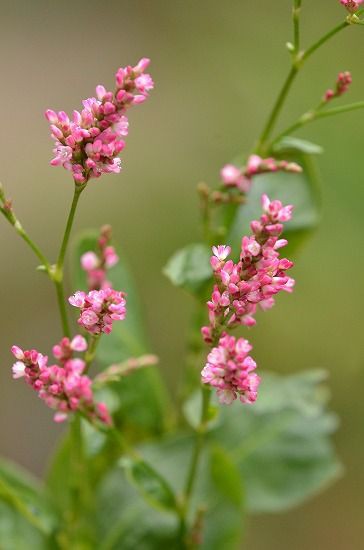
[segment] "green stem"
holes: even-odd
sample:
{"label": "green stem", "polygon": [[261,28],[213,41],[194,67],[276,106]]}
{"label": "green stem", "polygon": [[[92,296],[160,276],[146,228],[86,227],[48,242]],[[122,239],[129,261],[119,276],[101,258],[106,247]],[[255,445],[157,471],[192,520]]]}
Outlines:
{"label": "green stem", "polygon": [[80,414],[75,413],[70,426],[71,448],[70,461],[71,459],[70,486],[71,503],[70,520],[67,528],[68,538],[68,543],[73,544],[78,547],[77,543],[83,543],[85,539],[90,537],[89,526],[85,525],[83,518],[87,517],[87,511],[89,511],[92,505],[92,499],[91,490],[87,476],[84,443],[82,428],[82,419]]}
{"label": "green stem", "polygon": [[321,37],[318,41],[314,43],[303,53],[301,62],[303,62],[308,59],[311,55],[325,43],[329,40],[339,32],[349,26],[350,24],[346,19],[345,21],[336,26],[327,33]]}
{"label": "green stem", "polygon": [[28,245],[35,254],[45,268],[48,274],[50,270],[50,266],[49,262],[38,246],[34,242],[29,236],[24,229],[12,210],[8,210],[0,205],[0,210],[9,223],[13,226],[16,231],[20,236]]}
{"label": "green stem", "polygon": [[84,189],[85,185],[76,185],[75,186],[73,198],[65,230],[57,262],[56,267],[57,271],[63,271],[64,260],[71,232],[75,214],[77,207],[78,202],[80,195]]}
{"label": "green stem", "polygon": [[54,280],[57,298],[58,307],[60,315],[63,335],[70,338],[70,331],[66,307],[66,302],[63,284],[63,279],[61,280]]}
{"label": "green stem", "polygon": [[211,396],[211,389],[205,386],[201,388],[202,396],[202,405],[200,422],[197,428],[197,432],[195,444],[191,460],[188,471],[183,497],[183,502],[180,513],[180,535],[183,540],[186,534],[186,525],[191,497],[194,487],[200,459],[204,444],[209,414],[209,408]]}
{"label": "green stem", "polygon": [[300,117],[295,123],[288,127],[275,138],[270,145],[269,149],[271,149],[273,145],[279,142],[283,137],[291,134],[297,130],[301,128],[307,124],[322,118],[324,118],[356,110],[363,109],[364,107],[364,101],[358,102],[342,106],[325,110],[321,110],[309,111]]}
{"label": "green stem", "polygon": [[299,51],[300,47],[300,20],[301,4],[301,0],[294,0],[294,3],[292,13],[294,32],[294,52],[296,55]]}
{"label": "green stem", "polygon": [[86,185],[81,186],[76,184],[75,186],[73,198],[64,233],[59,253],[58,258],[52,278],[56,287],[58,305],[61,319],[63,332],[65,336],[70,337],[70,331],[66,307],[63,283],[64,275],[63,271],[64,261],[76,211],[79,198]]}
{"label": "green stem", "polygon": [[330,39],[350,24],[346,19],[345,21],[333,28],[305,51],[301,53],[297,52],[293,59],[291,68],[269,116],[266,124],[258,141],[255,151],[258,153],[264,153],[265,148],[265,144],[274,128],[275,124],[283,106],[286,98],[295,79],[299,71],[302,67],[305,61],[319,48]]}
{"label": "green stem", "polygon": [[315,116],[313,120],[314,120],[331,116],[335,116],[339,114],[348,112],[356,110],[363,109],[364,107],[364,101],[361,101],[350,104],[339,107],[332,108],[327,110],[318,112]]}
{"label": "green stem", "polygon": [[83,373],[87,373],[91,364],[95,357],[98,344],[100,340],[100,335],[93,335],[90,340],[90,341],[87,352],[85,354],[85,361],[86,365]]}
{"label": "green stem", "polygon": [[274,127],[279,114],[293,82],[298,72],[299,68],[293,65],[286,79],[269,116],[267,122],[259,139],[255,150],[258,154],[264,152],[264,144],[268,139]]}

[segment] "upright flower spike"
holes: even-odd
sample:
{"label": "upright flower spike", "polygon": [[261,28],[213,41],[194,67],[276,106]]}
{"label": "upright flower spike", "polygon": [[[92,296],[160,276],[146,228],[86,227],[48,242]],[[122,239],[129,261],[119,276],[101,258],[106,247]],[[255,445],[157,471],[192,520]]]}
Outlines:
{"label": "upright flower spike", "polygon": [[251,155],[248,159],[246,167],[240,168],[232,164],[228,164],[223,167],[220,173],[221,180],[226,187],[231,188],[237,188],[240,192],[245,193],[249,192],[252,182],[252,178],[257,175],[269,172],[285,171],[286,172],[293,172],[297,173],[302,171],[301,167],[297,164],[293,162],[289,162],[282,160],[277,160],[273,158],[268,158],[264,159],[257,155]]}
{"label": "upright flower spike", "polygon": [[54,417],[55,422],[63,422],[70,413],[79,411],[91,421],[97,420],[110,425],[112,421],[105,403],[94,403],[91,378],[83,374],[86,364],[84,360],[73,357],[74,353],[86,351],[88,345],[82,336],[77,335],[71,341],[67,338],[63,338],[53,349],[53,354],[60,364],[48,365],[48,357],[43,355],[36,350],[23,350],[17,346],[12,346],[12,352],[17,360],[13,365],[12,370],[14,379],[24,377],[27,384],[31,386],[38,394],[41,399],[51,408],[57,411]]}
{"label": "upright flower spike", "polygon": [[230,252],[230,247],[221,246],[213,248],[211,263],[216,282],[208,306],[210,325],[202,328],[202,334],[205,341],[210,344],[216,340],[216,336],[220,334],[223,327],[229,328],[238,325],[252,326],[256,323],[255,316],[258,305],[264,310],[271,308],[274,304],[274,296],[281,291],[291,292],[294,285],[294,280],[285,274],[294,264],[286,258],[281,258],[278,251],[287,244],[286,239],[278,239],[283,230],[283,223],[291,219],[293,206],[283,206],[279,200],[270,201],[267,195],[262,195],[262,201],[263,213],[260,219],[252,222],[251,227],[253,234],[242,238],[240,258],[236,264],[231,260],[227,259]]}
{"label": "upright flower spike", "polygon": [[72,172],[75,184],[85,185],[89,179],[99,177],[103,174],[121,172],[121,160],[117,157],[126,144],[124,139],[128,134],[128,120],[125,114],[129,107],[145,102],[154,85],[152,77],[144,72],[151,60],[143,57],[135,67],[128,66],[124,68],[119,68],[116,74],[116,87],[114,92],[108,91],[101,85],[96,86],[96,96],[84,100],[82,112],[74,111],[71,119],[64,111],[47,110],[45,115],[50,124],[52,138],[55,140],[54,157],[50,164],[54,166],[62,165],[66,169]]}
{"label": "upright flower spike", "polygon": [[251,222],[252,235],[242,237],[240,259],[236,264],[228,258],[231,251],[230,247],[225,245],[216,246],[212,248],[213,255],[210,261],[216,281],[208,307],[210,324],[201,328],[203,340],[213,347],[207,358],[207,362],[201,374],[201,382],[215,388],[221,403],[230,404],[238,397],[244,403],[252,403],[256,400],[260,377],[255,373],[256,363],[248,354],[252,347],[246,339],[229,336],[227,330],[239,325],[252,326],[256,323],[254,316],[258,305],[264,310],[271,308],[274,304],[274,295],[283,290],[291,293],[295,281],[286,275],[286,271],[294,265],[290,260],[280,257],[278,250],[286,245],[288,241],[278,238],[283,230],[283,223],[291,219],[293,206],[283,206],[279,200],[271,201],[265,193],[262,197],[263,215],[257,220]]}

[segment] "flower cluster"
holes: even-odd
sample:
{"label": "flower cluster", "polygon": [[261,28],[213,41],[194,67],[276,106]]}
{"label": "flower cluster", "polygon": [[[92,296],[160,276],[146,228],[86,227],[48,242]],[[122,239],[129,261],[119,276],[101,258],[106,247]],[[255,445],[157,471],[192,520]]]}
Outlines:
{"label": "flower cluster", "polygon": [[98,335],[102,333],[109,334],[112,330],[112,325],[114,321],[125,319],[126,313],[126,308],[125,293],[108,287],[100,290],[93,290],[86,294],[84,291],[78,291],[69,298],[69,303],[75,307],[80,308],[81,314],[77,322],[81,326],[88,332],[94,335]]}
{"label": "flower cluster", "polygon": [[212,349],[207,358],[207,362],[201,374],[203,383],[210,385],[217,390],[217,393],[220,403],[226,404],[230,404],[239,396],[240,401],[244,403],[252,403],[256,400],[258,387],[260,382],[260,377],[254,371],[256,368],[256,363],[248,354],[252,348],[250,344],[246,339],[242,338],[237,339],[224,333],[219,340],[218,345]]}
{"label": "flower cluster", "polygon": [[81,256],[81,265],[87,275],[87,283],[89,290],[98,290],[111,287],[111,283],[107,280],[106,276],[107,270],[114,266],[118,263],[119,259],[113,246],[110,245],[111,235],[111,226],[103,226],[101,229],[100,236],[97,242],[97,252],[89,251],[85,253]]}
{"label": "flower cluster", "polygon": [[251,348],[250,344],[244,339],[235,340],[223,331],[238,325],[253,326],[256,322],[254,318],[258,305],[264,310],[271,308],[274,304],[274,296],[281,291],[291,292],[295,281],[286,275],[286,271],[294,265],[290,260],[280,257],[278,250],[286,245],[288,241],[279,238],[283,230],[283,223],[291,219],[293,206],[283,206],[279,200],[270,201],[267,195],[262,195],[263,214],[260,219],[251,222],[252,235],[243,237],[239,261],[235,263],[227,259],[231,252],[231,247],[224,245],[212,247],[213,255],[210,260],[216,281],[211,298],[208,304],[210,326],[203,326],[201,330],[204,341],[214,347],[208,357],[207,363],[202,372],[202,382],[216,388],[220,401],[224,403],[231,403],[239,394],[241,402],[252,403],[256,398],[257,390],[260,380],[258,376],[252,372],[256,367],[254,361],[247,355]]}
{"label": "flower cluster", "polygon": [[327,90],[324,96],[324,102],[328,102],[335,98],[342,96],[343,94],[347,92],[349,88],[352,81],[351,73],[347,71],[343,72],[339,72],[334,90],[330,89]]}
{"label": "flower cluster", "polygon": [[263,214],[259,220],[251,221],[252,237],[243,237],[239,262],[235,264],[232,260],[226,260],[231,251],[230,247],[222,245],[213,248],[214,257],[210,258],[216,281],[211,299],[208,303],[210,326],[202,328],[202,333],[207,343],[212,343],[216,329],[225,325],[229,327],[240,324],[247,326],[253,326],[256,322],[254,317],[258,303],[263,310],[271,308],[274,304],[274,295],[283,290],[291,292],[295,281],[284,273],[293,266],[292,262],[285,258],[280,258],[278,250],[287,244],[287,240],[278,238],[283,230],[282,222],[290,220],[293,206],[283,206],[279,200],[270,201],[267,195],[262,195]]}
{"label": "flower cluster", "polygon": [[358,10],[360,6],[364,1],[364,0],[340,0],[340,3],[345,6],[348,11],[352,13],[353,13]]}
{"label": "flower cluster", "polygon": [[63,338],[60,343],[53,348],[53,355],[60,364],[48,365],[48,357],[43,355],[36,350],[23,350],[17,346],[12,346],[12,352],[17,360],[12,367],[13,378],[17,379],[23,377],[27,383],[36,391],[41,399],[51,408],[57,411],[54,417],[55,422],[63,422],[69,413],[79,411],[93,421],[98,420],[106,424],[111,424],[111,419],[105,403],[94,403],[91,378],[83,374],[86,364],[84,360],[73,357],[74,352],[84,352],[87,348],[86,340],[80,335],[74,337],[71,341],[67,338]]}
{"label": "flower cluster", "polygon": [[248,159],[246,167],[240,168],[232,164],[228,164],[223,167],[220,173],[221,179],[225,186],[231,188],[237,188],[240,192],[247,193],[250,189],[253,177],[257,175],[269,172],[275,172],[280,171],[293,172],[297,173],[302,171],[301,167],[297,164],[293,162],[289,162],[282,160],[277,160],[273,158],[264,159],[257,155],[251,155]]}
{"label": "flower cluster", "polygon": [[150,75],[144,72],[150,63],[149,59],[144,58],[134,67],[119,68],[116,74],[116,88],[114,92],[108,91],[102,85],[96,86],[96,96],[84,100],[82,112],[74,111],[72,121],[64,111],[57,112],[48,109],[45,114],[50,123],[51,135],[55,142],[54,157],[50,164],[56,166],[61,165],[66,169],[71,171],[76,184],[84,184],[91,178],[96,178],[105,173],[118,173],[121,169],[121,161],[117,156],[125,146],[124,138],[128,133],[128,120],[124,113],[131,106],[144,102],[153,86],[153,81]]}

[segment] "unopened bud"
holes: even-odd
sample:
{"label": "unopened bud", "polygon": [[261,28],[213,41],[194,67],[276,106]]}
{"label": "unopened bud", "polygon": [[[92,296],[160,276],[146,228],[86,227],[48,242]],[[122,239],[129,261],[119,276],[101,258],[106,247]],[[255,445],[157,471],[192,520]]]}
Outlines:
{"label": "unopened bud", "polygon": [[4,210],[10,213],[11,211],[12,213],[12,201],[9,199],[5,199],[3,203]]}
{"label": "unopened bud", "polygon": [[217,204],[221,204],[220,203],[224,202],[224,196],[221,192],[217,191],[214,191],[211,195],[211,200]]}
{"label": "unopened bud", "polygon": [[210,189],[208,185],[204,182],[200,182],[197,186],[197,191],[202,198],[208,198],[210,194]]}

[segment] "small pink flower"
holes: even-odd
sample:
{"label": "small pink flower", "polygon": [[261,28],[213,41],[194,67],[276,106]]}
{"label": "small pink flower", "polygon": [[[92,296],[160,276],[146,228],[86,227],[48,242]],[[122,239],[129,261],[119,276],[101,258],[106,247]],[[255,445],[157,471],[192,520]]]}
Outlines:
{"label": "small pink flower", "polygon": [[17,361],[17,362],[13,364],[12,370],[13,374],[13,378],[16,379],[20,378],[25,376],[25,368],[26,368],[24,363],[20,361]]}
{"label": "small pink flower", "polygon": [[98,290],[107,288],[111,286],[111,283],[106,279],[107,270],[113,267],[118,263],[119,259],[113,246],[110,245],[111,235],[111,226],[103,226],[101,229],[99,238],[97,242],[97,248],[96,252],[88,251],[81,256],[81,266],[87,274],[87,282],[89,290]]}
{"label": "small pink flower", "polygon": [[82,291],[77,291],[69,298],[69,302],[72,306],[81,308],[84,306],[85,302],[86,294]]}
{"label": "small pink flower", "polygon": [[340,0],[340,3],[346,7],[348,11],[352,13],[358,10],[360,6],[364,1],[364,0]]}
{"label": "small pink flower", "polygon": [[99,260],[97,256],[94,252],[90,251],[83,254],[80,259],[82,268],[86,271],[90,271],[97,268],[99,264]]}

